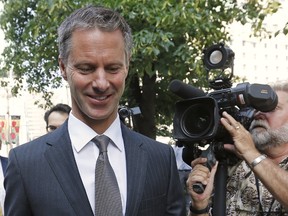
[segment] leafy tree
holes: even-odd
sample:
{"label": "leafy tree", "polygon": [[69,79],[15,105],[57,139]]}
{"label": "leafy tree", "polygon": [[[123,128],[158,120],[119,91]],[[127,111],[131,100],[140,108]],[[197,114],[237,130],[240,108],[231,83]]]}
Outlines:
{"label": "leafy tree", "polygon": [[[266,2],[253,0],[241,2],[234,0],[193,0],[189,1],[181,0],[109,0],[103,1],[96,0],[92,3],[114,8],[124,16],[133,30],[134,42],[134,49],[127,82],[127,87],[122,103],[130,107],[139,106],[143,115],[135,117],[134,126],[136,130],[153,138],[158,134],[168,134],[167,125],[170,125],[173,118],[174,103],[178,98],[168,91],[169,83],[174,79],[179,79],[198,87],[207,87],[206,75],[202,65],[201,56],[204,48],[220,41],[228,41],[230,36],[226,26],[235,21],[252,24],[255,35],[263,37],[269,33],[262,28],[263,21],[268,14],[276,13],[281,4],[276,0]],[[62,79],[58,71],[57,58],[57,28],[64,18],[75,9],[92,2],[87,0],[1,0],[4,4],[4,9],[1,16],[0,24],[5,33],[5,37],[9,44],[5,49],[3,55],[4,61],[0,70],[1,74],[5,75],[9,70],[13,70],[15,81],[13,93],[18,94],[25,80],[29,91],[42,93],[47,102],[44,106],[50,106],[51,90],[62,85]],[[283,30],[287,34],[287,28]]]}

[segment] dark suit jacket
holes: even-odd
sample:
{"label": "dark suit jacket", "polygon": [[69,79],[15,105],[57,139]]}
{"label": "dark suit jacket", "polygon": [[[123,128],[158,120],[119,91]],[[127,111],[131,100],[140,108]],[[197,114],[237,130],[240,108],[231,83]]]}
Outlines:
{"label": "dark suit jacket", "polygon": [[8,158],[6,157],[0,156],[1,164],[3,172],[3,175],[5,175],[8,162]]}
{"label": "dark suit jacket", "polygon": [[[80,216],[94,216],[88,200],[74,157],[68,132],[67,121],[53,133],[49,133],[28,143],[12,149],[9,154],[9,159],[6,176],[4,182],[6,190],[5,209],[6,216],[28,216],[32,215],[39,216],[71,216],[75,215]],[[185,215],[185,207],[182,186],[180,185],[179,176],[177,170],[175,156],[172,147],[160,143],[134,132],[122,125],[122,129],[126,155],[127,175],[127,199],[126,216],[150,216],[173,215],[178,216]]]}

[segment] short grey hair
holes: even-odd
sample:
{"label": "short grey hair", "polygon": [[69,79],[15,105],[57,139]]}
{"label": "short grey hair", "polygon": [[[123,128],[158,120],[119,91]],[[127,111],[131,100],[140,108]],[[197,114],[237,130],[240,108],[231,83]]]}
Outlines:
{"label": "short grey hair", "polygon": [[65,64],[67,64],[68,57],[70,53],[71,49],[71,39],[72,33],[76,30],[80,30],[91,29],[96,28],[102,31],[112,32],[117,30],[121,30],[124,39],[125,49],[125,54],[127,63],[128,63],[131,55],[133,44],[131,29],[130,27],[123,17],[117,12],[111,9],[100,6],[95,6],[89,5],[75,11],[69,16],[64,20],[58,29],[58,42],[59,54]]}
{"label": "short grey hair", "polygon": [[269,85],[273,88],[274,91],[283,91],[288,93],[288,81],[280,81],[276,82]]}

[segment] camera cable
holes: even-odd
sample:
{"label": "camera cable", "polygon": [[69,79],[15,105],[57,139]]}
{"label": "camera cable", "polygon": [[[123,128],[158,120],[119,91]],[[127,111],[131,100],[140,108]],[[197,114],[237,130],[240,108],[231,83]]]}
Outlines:
{"label": "camera cable", "polygon": [[[258,178],[255,177],[255,179],[257,191],[259,203],[259,207],[261,212],[261,216],[264,216],[264,212],[263,208],[262,201],[260,194],[259,182]],[[271,212],[273,205],[275,201],[275,200],[274,196],[273,198],[270,205],[268,212],[266,215],[267,216],[269,216]],[[282,214],[282,206],[281,208],[281,216]]]}

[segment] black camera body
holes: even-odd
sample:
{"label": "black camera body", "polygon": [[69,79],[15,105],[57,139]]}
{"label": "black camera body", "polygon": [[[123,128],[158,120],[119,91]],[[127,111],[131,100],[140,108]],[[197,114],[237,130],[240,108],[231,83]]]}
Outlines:
{"label": "black camera body", "polygon": [[176,102],[175,107],[175,113],[173,121],[173,137],[184,145],[188,143],[197,143],[203,146],[213,140],[219,140],[223,141],[227,136],[228,133],[221,124],[220,120],[223,111],[227,111],[232,116],[246,128],[249,128],[250,124],[252,121],[255,110],[266,112],[271,111],[277,106],[278,100],[277,95],[269,85],[259,84],[251,84],[247,82],[238,84],[235,88],[229,88],[216,90],[204,96],[186,99]]}
{"label": "black camera body", "polygon": [[[181,97],[183,100],[176,102],[173,123],[173,137],[176,141],[176,146],[184,146],[182,156],[184,162],[190,165],[192,160],[199,157],[204,157],[208,159],[204,165],[210,169],[213,167],[217,159],[219,162],[216,175],[215,190],[215,197],[221,196],[213,206],[213,216],[219,209],[219,204],[226,202],[225,190],[226,186],[225,184],[227,176],[227,166],[233,166],[240,160],[232,153],[224,150],[224,143],[233,143],[232,137],[221,124],[220,119],[224,111],[230,114],[234,119],[240,123],[247,129],[249,128],[256,111],[268,112],[274,110],[278,103],[278,99],[277,95],[269,85],[261,84],[251,84],[247,82],[241,83],[232,88],[231,79],[233,75],[233,69],[235,53],[223,43],[219,43],[204,50],[203,62],[207,73],[207,78],[209,86],[215,90],[207,94],[202,90],[189,85],[177,80],[171,82],[169,88],[172,92]],[[205,185],[200,182],[196,182],[193,186],[193,190],[197,193],[203,193],[205,189]],[[226,211],[226,206],[222,207],[219,215],[224,215]]]}
{"label": "black camera body", "polygon": [[125,106],[121,106],[118,108],[118,112],[121,119],[125,119],[131,117],[131,116],[141,114],[140,108],[138,107],[129,108]]}

